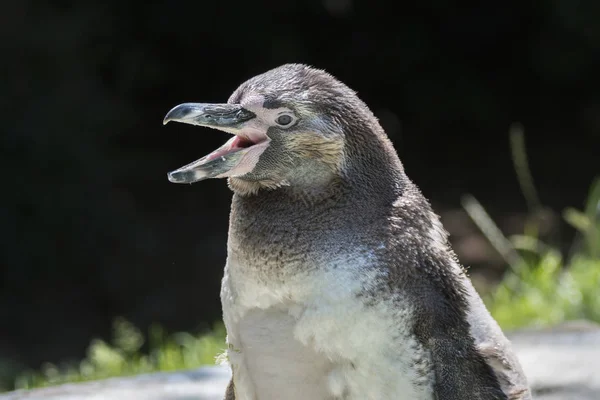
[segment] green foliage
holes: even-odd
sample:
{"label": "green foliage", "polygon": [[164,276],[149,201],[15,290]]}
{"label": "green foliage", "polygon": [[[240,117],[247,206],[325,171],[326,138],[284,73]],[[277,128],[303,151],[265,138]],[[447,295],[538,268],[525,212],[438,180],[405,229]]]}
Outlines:
{"label": "green foliage", "polygon": [[542,326],[575,319],[585,319],[600,322],[600,222],[598,210],[600,206],[600,179],[596,179],[590,191],[585,210],[567,209],[564,214],[565,220],[580,232],[575,244],[576,250],[572,258],[566,262],[558,251],[543,243],[532,235],[513,236],[511,242],[514,249],[523,252],[535,253],[536,258],[518,257],[502,281],[487,300],[488,306],[491,312],[503,328],[510,329],[527,326]]}
{"label": "green foliage", "polygon": [[563,215],[566,221],[578,230],[579,234],[583,244],[581,251],[593,258],[600,258],[600,178],[597,178],[592,186],[586,205],[585,210],[581,211],[573,208],[567,208]]}
{"label": "green foliage", "polygon": [[559,251],[543,242],[538,235],[538,216],[543,214],[545,210],[537,194],[526,156],[524,133],[521,125],[516,124],[510,130],[510,141],[516,175],[531,214],[523,234],[507,238],[501,232],[480,203],[470,195],[462,199],[464,208],[489,241],[504,258],[509,267],[502,281],[485,299],[489,310],[503,328],[508,330],[524,327],[545,326],[576,319],[586,319],[600,323],[600,178],[596,179],[591,186],[584,210],[569,208],[564,211],[563,217],[578,233],[573,244],[570,259],[565,260]]}
{"label": "green foliage", "polygon": [[565,268],[560,255],[554,251],[548,251],[541,255],[540,263],[534,264],[523,264],[516,268],[516,272],[509,271],[502,282],[486,300],[489,310],[503,328],[509,330],[522,327],[545,326],[569,320],[584,319],[600,322],[600,259],[593,259],[585,257],[577,257]]}
{"label": "green foliage", "polygon": [[600,221],[597,211],[600,205],[600,178],[592,186],[585,210],[567,209],[564,214],[565,220],[578,230],[578,236],[575,240],[573,254],[570,260],[565,260],[559,251],[540,240],[536,235],[538,230],[531,221],[525,228],[526,234],[505,238],[481,205],[473,197],[468,196],[463,199],[463,204],[468,213],[490,242],[505,259],[510,266],[499,285],[485,299],[489,310],[503,328],[509,330],[524,327],[545,326],[576,319],[585,319],[600,322]]}
{"label": "green foliage", "polygon": [[77,364],[71,364],[59,366],[52,364],[45,364],[40,372],[32,371],[24,373],[16,379],[15,388],[24,389],[47,386],[70,382],[78,382],[101,379],[112,377],[134,375],[142,373],[187,369],[215,363],[216,357],[225,350],[225,331],[222,324],[216,325],[211,333],[200,335],[194,335],[187,333],[178,333],[169,336],[158,326],[154,326],[149,329],[148,340],[148,351],[144,352],[145,337],[139,330],[123,318],[117,318],[113,326],[113,337],[111,343],[96,339],[89,346],[86,358]]}
{"label": "green foliage", "polygon": [[[531,218],[526,225],[524,234],[515,236],[509,240],[500,234],[498,229],[476,200],[471,197],[465,200],[464,207],[489,240],[504,257],[510,267],[502,281],[486,300],[490,312],[504,329],[550,325],[569,320],[586,319],[600,323],[600,178],[596,178],[592,185],[583,211],[568,207],[563,213],[564,220],[577,230],[578,234],[573,244],[571,260],[564,260],[560,252],[540,240],[535,218]],[[544,208],[537,195],[527,163],[522,127],[518,126],[511,130],[511,145],[516,173],[525,198],[533,216]]]}

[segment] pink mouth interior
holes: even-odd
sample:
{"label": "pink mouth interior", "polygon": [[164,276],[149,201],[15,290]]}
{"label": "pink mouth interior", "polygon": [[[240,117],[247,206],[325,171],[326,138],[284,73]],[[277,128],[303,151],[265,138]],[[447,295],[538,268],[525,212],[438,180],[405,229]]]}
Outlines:
{"label": "pink mouth interior", "polygon": [[248,148],[258,143],[256,143],[247,138],[235,135],[232,141],[227,143],[223,146],[216,150],[208,156],[208,161],[218,158],[237,151]]}

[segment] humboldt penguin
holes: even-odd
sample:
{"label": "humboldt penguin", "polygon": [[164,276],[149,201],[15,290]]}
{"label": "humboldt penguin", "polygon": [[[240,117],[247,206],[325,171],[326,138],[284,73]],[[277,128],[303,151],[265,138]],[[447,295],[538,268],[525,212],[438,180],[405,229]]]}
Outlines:
{"label": "humboldt penguin", "polygon": [[393,146],[371,110],[357,96],[355,92],[327,72],[300,64],[286,64],[254,77],[239,86],[225,104],[183,103],[171,109],[163,119],[217,129],[233,135],[226,143],[208,155],[168,174],[170,182],[187,184],[210,178],[226,178],[233,192],[225,268],[221,292],[224,322],[227,330],[227,359],[232,369],[232,378],[225,395],[226,400],[468,400],[532,399],[527,381],[507,338],[490,315],[449,246],[447,234],[425,198],[407,176]]}

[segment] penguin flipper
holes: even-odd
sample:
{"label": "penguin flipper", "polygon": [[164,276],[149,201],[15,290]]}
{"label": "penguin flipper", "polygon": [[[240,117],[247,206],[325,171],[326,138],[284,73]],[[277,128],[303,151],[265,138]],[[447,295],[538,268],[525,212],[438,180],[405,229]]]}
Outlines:
{"label": "penguin flipper", "polygon": [[434,399],[439,400],[511,400],[502,390],[493,370],[471,345],[461,339],[447,338],[431,338],[429,348],[433,363],[433,368],[435,376],[434,391]]}
{"label": "penguin flipper", "polygon": [[435,400],[509,400],[507,394],[502,390],[502,386],[493,368],[480,351],[470,331],[470,326],[466,318],[466,310],[468,306],[464,292],[460,288],[459,282],[438,282],[431,287],[425,289],[421,288],[414,327],[414,333],[423,347],[429,355],[431,370],[434,376],[433,391]]}

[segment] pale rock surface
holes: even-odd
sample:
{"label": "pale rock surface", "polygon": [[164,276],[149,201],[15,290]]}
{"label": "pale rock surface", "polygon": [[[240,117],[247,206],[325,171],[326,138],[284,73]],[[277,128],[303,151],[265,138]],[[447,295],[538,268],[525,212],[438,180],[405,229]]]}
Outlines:
{"label": "pale rock surface", "polygon": [[[525,330],[509,335],[534,392],[534,400],[600,400],[600,326],[587,322],[572,322],[551,329],[539,330]],[[65,385],[28,391],[17,391],[0,395],[0,400],[174,400],[221,400],[230,375],[228,367],[206,367],[194,370],[168,373],[159,373],[127,378],[117,378],[87,383]]]}

